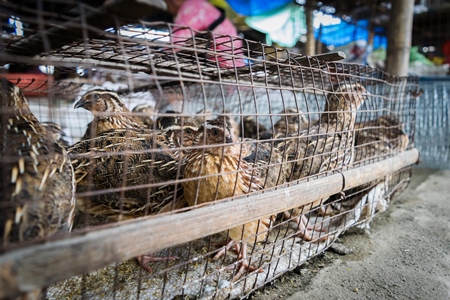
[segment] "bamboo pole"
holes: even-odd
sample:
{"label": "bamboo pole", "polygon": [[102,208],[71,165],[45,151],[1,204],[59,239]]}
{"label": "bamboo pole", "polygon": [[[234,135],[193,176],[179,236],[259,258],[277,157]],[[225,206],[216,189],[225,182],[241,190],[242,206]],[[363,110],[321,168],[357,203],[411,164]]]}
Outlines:
{"label": "bamboo pole", "polygon": [[223,231],[259,218],[308,204],[318,199],[328,197],[343,190],[352,188],[390,174],[402,168],[418,162],[419,153],[416,148],[381,161],[328,176],[264,192],[239,199],[224,201],[189,211],[175,214],[145,217],[104,226],[97,230],[88,230],[76,232],[59,239],[54,238],[44,243],[33,245],[0,255],[0,298],[15,297],[22,292],[26,292],[106,266],[114,262],[129,259],[145,253],[157,251]]}
{"label": "bamboo pole", "polygon": [[388,27],[388,40],[386,64],[386,71],[392,75],[403,76],[407,76],[408,71],[411,43],[411,41],[413,18],[414,0],[397,0],[392,2],[392,7],[390,13],[390,21]]}

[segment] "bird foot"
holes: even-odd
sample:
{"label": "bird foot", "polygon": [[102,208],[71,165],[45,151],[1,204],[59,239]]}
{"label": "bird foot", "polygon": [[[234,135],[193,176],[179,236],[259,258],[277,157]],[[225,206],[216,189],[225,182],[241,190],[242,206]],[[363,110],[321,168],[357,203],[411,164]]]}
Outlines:
{"label": "bird foot", "polygon": [[300,216],[302,217],[295,217],[294,219],[297,223],[298,224],[297,228],[298,232],[296,235],[306,241],[317,242],[322,242],[327,240],[329,236],[320,236],[320,233],[318,236],[313,233],[316,232],[327,232],[327,230],[323,228],[319,225],[316,225],[312,226],[308,224],[308,221],[304,215]]}
{"label": "bird foot", "polygon": [[146,270],[150,273],[154,272],[153,271],[152,269],[148,264],[151,262],[158,262],[160,261],[175,260],[179,258],[175,256],[172,256],[158,257],[151,255],[153,254],[147,254],[139,256],[136,258],[140,266]]}
{"label": "bird foot", "polygon": [[[236,250],[238,254],[238,256],[237,260],[239,261],[237,267],[238,272],[234,275],[233,279],[233,283],[234,282],[240,279],[244,273],[248,273],[256,271],[261,272],[265,271],[262,268],[258,267],[254,267],[250,265],[247,259],[247,246],[244,242],[242,246],[236,243],[234,245]],[[227,245],[227,246],[222,249],[216,254],[215,258],[221,256],[225,253],[226,249],[230,248],[233,244],[235,242],[231,240]],[[231,265],[224,268],[227,270],[231,270],[235,269],[235,265]]]}
{"label": "bird foot", "polygon": [[228,250],[234,245],[235,249],[238,254],[240,253],[240,248],[239,244],[233,242],[235,241],[231,240],[223,247],[223,248],[219,250],[213,258],[213,260],[216,260],[225,255]]}
{"label": "bird foot", "polygon": [[256,271],[260,273],[264,271],[263,269],[259,267],[255,267],[251,266],[250,265],[247,260],[248,259],[243,259],[238,265],[238,271],[233,278],[233,282],[235,282],[241,278],[244,273],[250,273]]}

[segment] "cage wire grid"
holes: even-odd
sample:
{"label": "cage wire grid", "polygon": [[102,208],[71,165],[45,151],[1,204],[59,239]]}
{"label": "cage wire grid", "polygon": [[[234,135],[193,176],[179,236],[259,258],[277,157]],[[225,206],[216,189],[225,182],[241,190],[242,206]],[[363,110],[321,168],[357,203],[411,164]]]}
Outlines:
{"label": "cage wire grid", "polygon": [[[67,147],[66,158],[73,164],[76,189],[75,220],[72,232],[46,232],[17,240],[4,238],[1,250],[3,263],[22,249],[45,249],[53,254],[51,245],[82,239],[87,251],[71,277],[57,282],[34,279],[33,288],[53,283],[46,289],[46,298],[129,298],[172,299],[176,298],[229,299],[246,297],[255,290],[324,251],[342,233],[351,228],[368,229],[373,215],[386,209],[392,197],[406,188],[411,175],[409,167],[414,161],[414,136],[418,80],[414,77],[394,77],[374,68],[337,62],[339,55],[308,57],[236,37],[216,35],[170,24],[135,21],[151,11],[158,9],[157,5],[133,11],[134,15],[111,14],[123,1],[93,7],[83,3],[39,1],[39,10],[32,1],[17,5],[7,1],[2,3],[2,36],[0,46],[3,62],[14,66],[0,75],[18,87],[28,100],[31,111],[37,118],[32,128],[40,128],[42,122],[53,122],[65,131],[67,144],[45,131],[39,137],[42,144],[52,144],[50,153],[36,153],[44,161],[58,149]],[[13,194],[3,199],[1,205],[23,223],[17,212],[22,203],[46,203],[46,196],[28,201]],[[7,176],[15,178],[14,167],[21,164],[25,151],[9,154],[3,146],[1,162]],[[173,259],[148,263],[145,271],[131,258],[145,253],[145,243],[154,255]],[[139,234],[139,224],[157,224],[169,220],[175,223],[158,224],[166,231],[152,234],[153,240]],[[20,130],[9,133],[11,113],[2,99],[2,134],[21,134]],[[115,243],[109,244],[102,238],[94,245],[83,237],[115,231]],[[196,221],[182,239],[173,229],[187,217]],[[367,174],[372,167],[377,177],[361,182],[348,174],[362,170]],[[39,65],[52,66],[53,74],[35,73]],[[2,230],[6,233],[9,214],[2,213]],[[237,270],[246,262],[257,270],[247,269],[239,276]],[[16,98],[3,84],[3,98]],[[174,239],[171,246],[163,249],[157,244]],[[228,238],[235,241],[231,248],[221,246]],[[174,39],[178,32],[187,29],[190,34]],[[94,106],[92,99],[102,99],[104,106]],[[134,228],[134,232],[120,232],[120,228]],[[221,249],[226,252],[217,259],[212,259]],[[240,40],[244,46],[236,49],[234,42]],[[382,168],[391,165],[390,172],[384,174]],[[68,181],[58,185],[70,190]],[[145,109],[130,111],[143,103]],[[291,191],[309,191],[297,196]],[[90,260],[102,253],[103,259]],[[14,113],[27,112],[22,107]],[[23,27],[23,34],[18,33],[19,25]]]}

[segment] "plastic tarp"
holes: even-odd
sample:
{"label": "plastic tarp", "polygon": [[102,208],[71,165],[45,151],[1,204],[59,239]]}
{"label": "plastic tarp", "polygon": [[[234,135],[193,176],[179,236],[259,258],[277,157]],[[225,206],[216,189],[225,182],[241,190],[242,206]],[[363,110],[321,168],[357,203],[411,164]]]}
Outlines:
{"label": "plastic tarp", "polygon": [[284,6],[294,1],[290,0],[227,0],[228,3],[234,11],[241,15],[246,16],[255,16],[264,14],[270,11]]}
{"label": "plastic tarp", "polygon": [[[320,41],[327,45],[332,45],[336,47],[342,46],[354,41],[361,40],[367,41],[369,36],[368,25],[368,20],[359,20],[356,25],[342,21],[341,23],[333,25],[322,26],[322,29],[315,29],[315,38],[318,39],[320,34]],[[375,32],[374,43],[373,48],[376,49],[382,47],[386,49],[387,45],[387,38],[383,33],[383,29],[375,27]]]}

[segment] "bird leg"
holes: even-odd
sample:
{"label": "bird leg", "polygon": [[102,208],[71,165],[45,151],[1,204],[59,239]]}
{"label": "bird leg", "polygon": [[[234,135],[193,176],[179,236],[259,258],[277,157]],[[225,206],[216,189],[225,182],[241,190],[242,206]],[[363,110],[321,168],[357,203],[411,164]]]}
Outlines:
{"label": "bird leg", "polygon": [[148,264],[148,263],[153,262],[163,261],[179,259],[175,256],[170,256],[160,257],[154,256],[150,253],[148,254],[147,254],[139,256],[136,258],[140,266],[146,270],[150,273],[152,273],[153,272],[151,267]]}
{"label": "bird leg", "polygon": [[219,259],[221,256],[225,255],[226,251],[228,251],[234,244],[237,253],[239,254],[240,252],[240,248],[239,244],[235,243],[231,238],[230,241],[220,250],[219,250],[213,258],[215,260]]}
{"label": "bird leg", "polygon": [[[235,243],[231,238],[227,245],[220,250],[214,257],[215,260],[219,258],[225,254],[227,250],[233,246],[234,246],[236,251],[238,254],[237,260],[239,261],[238,266],[238,271],[234,277],[233,276],[233,281],[237,281],[244,273],[246,269],[249,272],[257,271],[259,272],[263,272],[262,268],[253,267],[249,265],[249,263],[247,259],[247,246],[246,242],[242,242],[242,247],[238,244],[240,243]],[[229,266],[224,269],[234,269],[234,266]]]}
{"label": "bird leg", "polygon": [[258,267],[251,267],[247,259],[247,245],[245,241],[244,241],[240,250],[238,256],[238,261],[240,261],[238,265],[238,271],[233,278],[233,282],[237,281],[244,273],[247,269],[249,273],[255,271],[261,272],[265,271],[262,268]]}

